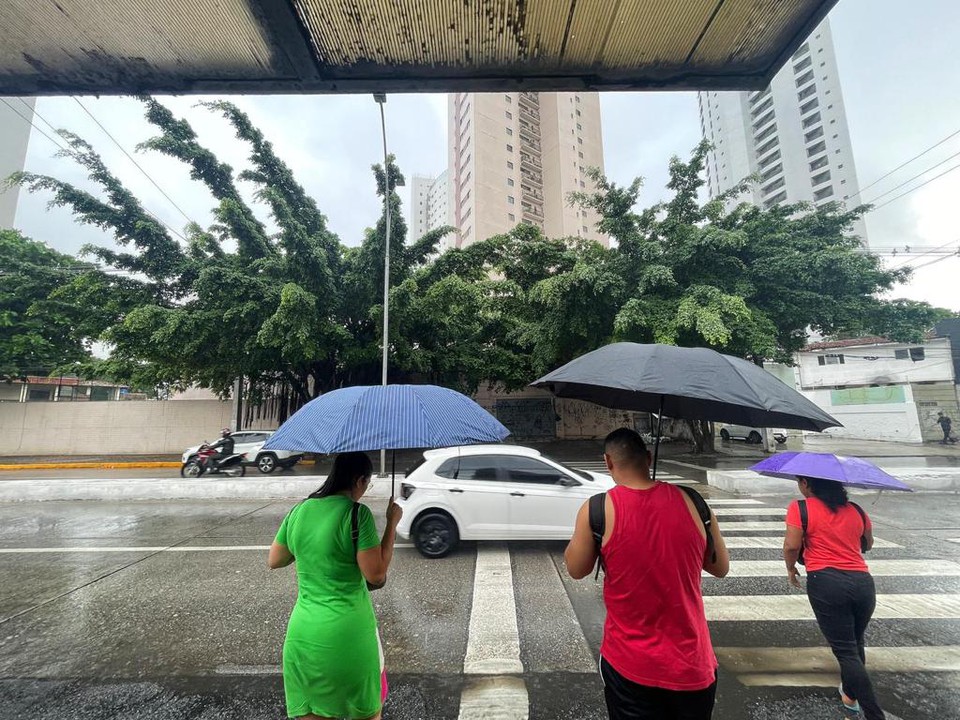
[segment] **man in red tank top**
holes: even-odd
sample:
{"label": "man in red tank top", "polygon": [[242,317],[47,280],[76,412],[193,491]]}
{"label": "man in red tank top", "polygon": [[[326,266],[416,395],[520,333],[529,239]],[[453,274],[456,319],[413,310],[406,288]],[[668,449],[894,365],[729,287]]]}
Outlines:
{"label": "man in red tank top", "polygon": [[574,533],[564,555],[569,574],[577,580],[588,575],[600,556],[605,570],[603,593],[607,613],[600,653],[600,668],[610,720],[710,720],[715,701],[717,663],[710,639],[701,592],[701,569],[721,578],[729,571],[729,555],[712,510],[710,527],[716,556],[708,555],[705,528],[692,499],[675,486],[650,480],[650,455],[639,433],[623,427],[607,436],[604,443],[604,461],[617,486],[606,494],[604,532],[599,554],[590,527],[588,502],[578,512]]}

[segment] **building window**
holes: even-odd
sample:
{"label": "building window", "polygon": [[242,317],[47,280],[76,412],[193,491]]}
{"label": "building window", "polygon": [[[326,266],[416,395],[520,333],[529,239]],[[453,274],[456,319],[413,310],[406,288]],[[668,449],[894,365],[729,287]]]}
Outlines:
{"label": "building window", "polygon": [[828,186],[824,188],[815,192],[813,196],[815,202],[821,201],[829,197],[833,196],[834,191],[832,186]]}
{"label": "building window", "polygon": [[795,61],[797,59],[809,50],[809,43],[804,43],[794,54],[792,57]]}
{"label": "building window", "polygon": [[578,144],[582,144],[583,142],[582,138],[579,137],[577,138]]}
{"label": "building window", "polygon": [[922,347],[913,347],[908,349],[899,349],[895,350],[895,358],[904,360],[909,359],[915,362],[925,360],[925,349]]}
{"label": "building window", "polygon": [[511,205],[515,204],[515,200],[514,196],[507,196],[507,198],[508,204],[512,204]]}
{"label": "building window", "polygon": [[[798,100],[802,101],[812,96],[816,93],[816,85],[811,85],[798,93]],[[829,92],[827,90],[827,95]]]}
{"label": "building window", "polygon": [[581,99],[579,95],[576,95],[575,98],[576,102],[579,103],[581,102]]}
{"label": "building window", "polygon": [[803,130],[813,126],[821,121],[821,115],[818,111],[803,120],[802,124]]}
{"label": "building window", "polygon": [[506,129],[506,133],[508,136],[512,136],[513,135],[513,131],[512,128],[508,127]]}
{"label": "building window", "polygon": [[507,152],[509,153],[513,153],[514,148],[513,147],[511,144],[507,144],[506,147]]}
{"label": "building window", "polygon": [[764,202],[764,208],[769,209],[775,205],[786,200],[786,191],[782,191],[765,201]]}
{"label": "building window", "polygon": [[580,179],[579,184],[581,188],[585,188],[585,183],[582,179],[581,181]]}
{"label": "building window", "polygon": [[508,178],[507,181],[507,185],[511,187],[515,184],[513,179],[512,178]]}
{"label": "building window", "polygon": [[510,161],[507,161],[507,168],[511,170],[514,169],[514,163]]}
{"label": "building window", "polygon": [[827,156],[822,156],[810,163],[810,168],[811,172],[819,169],[824,167],[828,164],[828,160]]}
{"label": "building window", "polygon": [[817,154],[826,150],[826,145],[825,141],[821,141],[807,148],[807,153],[808,157],[812,157]]}
{"label": "building window", "polygon": [[582,127],[580,123],[578,123],[576,124],[576,128],[578,131],[582,131]]}
{"label": "building window", "polygon": [[512,97],[508,94],[504,96],[507,103],[512,103]]}
{"label": "building window", "polygon": [[576,116],[581,116],[581,112],[578,108],[576,111]]}
{"label": "building window", "polygon": [[776,124],[770,124],[765,130],[755,137],[755,141],[758,142],[762,141],[774,134],[776,132],[777,128]]}
{"label": "building window", "polygon": [[505,115],[506,119],[511,120],[512,118],[512,113],[509,111],[505,111]]}
{"label": "building window", "polygon": [[805,142],[809,143],[810,142],[823,136],[824,132],[822,126],[816,128],[805,134]]}
{"label": "building window", "polygon": [[819,106],[819,102],[818,98],[814,97],[813,99],[801,106],[800,111],[801,115],[805,115],[812,110],[817,108]]}
{"label": "building window", "polygon": [[818,356],[818,365],[822,366],[829,365],[845,364],[844,354],[827,354]]}
{"label": "building window", "polygon": [[764,195],[768,195],[774,191],[784,187],[785,183],[784,178],[780,177],[761,190]]}
{"label": "building window", "polygon": [[831,176],[830,172],[831,171],[827,170],[811,178],[811,184],[815,187],[824,183],[830,180]]}
{"label": "building window", "polygon": [[808,56],[794,66],[794,72],[799,73],[812,65],[812,59]]}
{"label": "building window", "polygon": [[581,150],[578,154],[579,158],[582,159],[584,158],[583,152]]}
{"label": "building window", "polygon": [[469,218],[472,212],[472,208],[467,208],[464,212],[461,220],[465,220]]}
{"label": "building window", "polygon": [[799,88],[814,80],[814,73],[811,69],[803,75],[796,79],[796,87]]}
{"label": "building window", "polygon": [[515,215],[512,213],[508,213],[508,220],[511,222],[515,222]]}

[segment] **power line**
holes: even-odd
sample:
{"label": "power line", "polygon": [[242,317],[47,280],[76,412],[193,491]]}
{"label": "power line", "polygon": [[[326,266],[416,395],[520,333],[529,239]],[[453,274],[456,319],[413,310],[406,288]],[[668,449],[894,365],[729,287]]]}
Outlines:
{"label": "power line", "polygon": [[188,222],[194,222],[144,169],[138,162],[116,139],[81,101],[78,97],[74,96],[75,101],[108,137],[153,185]]}
{"label": "power line", "polygon": [[918,265],[910,267],[909,265],[904,267],[908,267],[912,271],[926,267],[960,255],[960,253],[953,253],[955,254],[948,255],[934,259]]}
{"label": "power line", "polygon": [[930,249],[903,263],[892,268],[893,270],[900,269],[907,266],[912,262],[916,262],[919,258],[933,254],[937,254],[943,251],[947,248],[960,244],[960,238],[959,238]]}
{"label": "power line", "polygon": [[[40,133],[54,144],[61,150],[66,153],[72,152],[71,148],[67,147],[60,141],[55,139],[48,134],[29,117],[24,115],[5,98],[0,97],[2,102],[35,130]],[[142,208],[144,213],[182,240],[188,242],[185,236],[168,224],[145,208]],[[55,127],[48,121],[37,111],[33,108],[32,113],[49,127]],[[29,106],[21,98],[21,102],[29,108]],[[56,129],[55,132],[60,133]]]}
{"label": "power line", "polygon": [[888,177],[927,153],[943,144],[954,137],[960,134],[960,128],[946,137],[903,163],[880,177],[868,185],[860,189],[857,193],[858,196]]}
{"label": "power line", "polygon": [[946,158],[897,185],[867,202],[867,204],[872,204],[881,198],[892,193],[929,172],[951,160],[956,157],[960,156],[960,150],[952,155]]}
{"label": "power line", "polygon": [[874,212],[894,202],[911,193],[944,176],[955,170],[960,169],[960,164],[957,164],[939,174],[908,190],[872,208],[870,212]]}

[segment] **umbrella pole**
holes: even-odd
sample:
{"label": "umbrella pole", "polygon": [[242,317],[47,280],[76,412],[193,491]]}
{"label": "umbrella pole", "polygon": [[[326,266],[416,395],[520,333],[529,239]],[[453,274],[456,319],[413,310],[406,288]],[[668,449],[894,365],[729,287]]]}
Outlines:
{"label": "umbrella pole", "polygon": [[660,439],[661,439],[663,413],[664,397],[661,396],[660,400],[657,424],[657,430],[654,441],[653,467],[652,478],[655,482],[656,478]]}
{"label": "umbrella pole", "polygon": [[391,452],[391,499],[395,498],[395,469],[396,451],[394,448]]}

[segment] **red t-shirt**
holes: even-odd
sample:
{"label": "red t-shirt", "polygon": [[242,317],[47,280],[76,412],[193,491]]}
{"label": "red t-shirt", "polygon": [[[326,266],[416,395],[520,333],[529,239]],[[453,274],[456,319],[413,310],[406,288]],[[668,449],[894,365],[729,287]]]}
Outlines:
{"label": "red t-shirt", "polygon": [[646,491],[619,486],[609,492],[615,512],[612,534],[601,552],[605,565],[604,600],[607,611],[601,654],[617,672],[631,681],[645,686],[684,691],[703,690],[714,682],[717,663],[712,646],[701,593],[701,575],[706,545],[700,522],[691,515],[681,490],[664,483],[658,483]]}
{"label": "red t-shirt", "polygon": [[[834,514],[823,501],[814,497],[806,498],[808,525],[804,541],[804,552],[805,566],[808,572],[831,568],[842,570],[868,572],[868,567],[860,550],[860,538],[865,533],[864,523],[857,509],[849,504],[838,508]],[[787,525],[802,528],[798,501],[793,501],[788,508],[786,518]],[[867,530],[872,527],[869,517],[865,513]]]}

